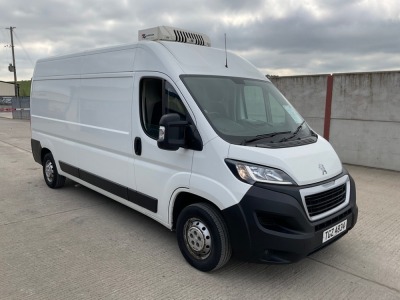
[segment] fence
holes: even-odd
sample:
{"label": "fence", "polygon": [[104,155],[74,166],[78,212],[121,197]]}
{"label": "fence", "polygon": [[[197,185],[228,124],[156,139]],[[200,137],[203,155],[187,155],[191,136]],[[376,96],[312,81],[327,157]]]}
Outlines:
{"label": "fence", "polygon": [[274,77],[270,79],[305,118],[310,126],[320,134],[326,137],[336,150],[343,162],[347,163],[400,171],[400,71],[387,72],[353,73],[327,75]]}
{"label": "fence", "polygon": [[30,119],[30,97],[21,97],[15,98],[16,97],[12,98],[12,113],[13,119]]}

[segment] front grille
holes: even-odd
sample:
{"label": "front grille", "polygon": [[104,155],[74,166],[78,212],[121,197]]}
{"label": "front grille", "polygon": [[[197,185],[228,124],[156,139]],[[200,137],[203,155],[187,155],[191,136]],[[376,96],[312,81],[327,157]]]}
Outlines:
{"label": "front grille", "polygon": [[305,200],[308,212],[310,217],[312,217],[323,213],[335,208],[336,207],[345,202],[346,198],[346,183],[330,190],[315,194],[305,196]]}

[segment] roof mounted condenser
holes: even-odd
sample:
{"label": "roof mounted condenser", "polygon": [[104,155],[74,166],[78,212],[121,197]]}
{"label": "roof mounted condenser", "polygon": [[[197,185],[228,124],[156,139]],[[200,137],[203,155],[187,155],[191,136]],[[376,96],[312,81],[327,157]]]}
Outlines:
{"label": "roof mounted condenser", "polygon": [[141,30],[138,31],[138,41],[145,40],[150,40],[155,41],[159,40],[166,41],[174,41],[183,43],[187,43],[210,47],[211,45],[210,39],[207,35],[200,33],[189,31],[182,29],[166,26],[160,26]]}

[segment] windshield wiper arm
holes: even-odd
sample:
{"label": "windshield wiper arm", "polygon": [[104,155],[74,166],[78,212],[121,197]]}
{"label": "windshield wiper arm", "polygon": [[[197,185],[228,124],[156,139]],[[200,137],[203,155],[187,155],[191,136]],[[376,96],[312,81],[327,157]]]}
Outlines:
{"label": "windshield wiper arm", "polygon": [[244,139],[241,143],[241,145],[245,145],[245,144],[260,140],[266,138],[273,137],[277,135],[286,134],[291,133],[291,131],[284,131],[280,132],[274,132],[266,134],[257,135],[256,137],[249,139]]}
{"label": "windshield wiper arm", "polygon": [[281,140],[279,141],[282,142],[286,141],[296,136],[302,128],[305,122],[304,120],[296,129],[290,137],[285,137]]}

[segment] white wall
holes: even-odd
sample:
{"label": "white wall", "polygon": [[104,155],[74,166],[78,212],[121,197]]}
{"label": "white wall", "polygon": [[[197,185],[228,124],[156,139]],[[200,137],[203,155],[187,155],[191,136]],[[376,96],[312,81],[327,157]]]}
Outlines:
{"label": "white wall", "polygon": [[13,83],[9,83],[3,82],[0,81],[0,97],[5,96],[11,97],[15,96],[15,90],[14,85]]}

